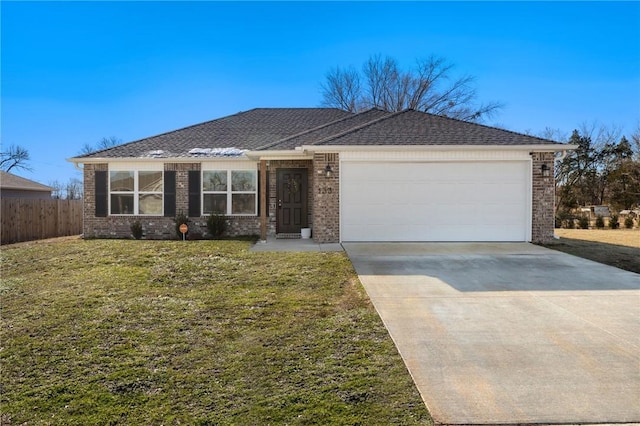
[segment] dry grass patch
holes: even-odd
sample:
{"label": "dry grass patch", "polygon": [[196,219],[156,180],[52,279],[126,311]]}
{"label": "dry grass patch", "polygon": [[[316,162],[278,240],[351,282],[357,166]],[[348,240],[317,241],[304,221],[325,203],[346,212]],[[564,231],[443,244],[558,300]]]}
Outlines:
{"label": "dry grass patch", "polygon": [[640,229],[618,229],[614,230],[610,229],[555,229],[555,235],[562,238],[567,238],[588,241],[610,244],[625,246],[629,247],[640,248]]}
{"label": "dry grass patch", "polygon": [[3,248],[2,254],[1,399],[3,424],[393,424],[431,424],[430,417],[392,341],[368,299],[344,253],[249,253],[249,243],[228,241],[71,241]]}
{"label": "dry grass patch", "polygon": [[545,246],[554,249],[629,271],[640,273],[640,230],[590,230],[568,229],[556,229],[555,234],[561,238]]}

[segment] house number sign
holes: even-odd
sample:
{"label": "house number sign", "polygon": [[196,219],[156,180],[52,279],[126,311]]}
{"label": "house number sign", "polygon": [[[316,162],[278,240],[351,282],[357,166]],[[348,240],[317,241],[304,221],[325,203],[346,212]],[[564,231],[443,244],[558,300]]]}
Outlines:
{"label": "house number sign", "polygon": [[185,239],[185,235],[188,231],[188,226],[185,224],[181,224],[179,228],[179,230],[182,234],[183,238],[183,242]]}
{"label": "house number sign", "polygon": [[323,186],[319,186],[318,189],[318,193],[321,194],[331,194],[333,190],[333,188],[331,187]]}

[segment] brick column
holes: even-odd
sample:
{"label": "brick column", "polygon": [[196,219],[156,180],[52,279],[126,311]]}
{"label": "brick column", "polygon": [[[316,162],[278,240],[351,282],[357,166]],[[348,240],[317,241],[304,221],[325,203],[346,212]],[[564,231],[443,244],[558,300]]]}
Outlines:
{"label": "brick column", "polygon": [[[340,216],[339,193],[339,178],[340,174],[339,165],[339,153],[331,153],[325,154],[315,153],[313,160],[313,173],[314,177],[313,190],[313,240],[319,243],[332,243],[340,241]],[[326,176],[325,168],[328,164],[331,168],[332,172],[330,177]]]}
{"label": "brick column", "polygon": [[[554,152],[535,152],[531,154],[532,160],[532,242],[544,244],[553,240],[554,233],[555,189],[554,166]],[[544,176],[542,168],[543,164],[549,168],[548,176]]]}
{"label": "brick column", "polygon": [[196,171],[201,169],[201,163],[165,163],[165,171],[176,171],[176,214],[187,214],[189,207],[188,176],[188,172],[192,170]]}

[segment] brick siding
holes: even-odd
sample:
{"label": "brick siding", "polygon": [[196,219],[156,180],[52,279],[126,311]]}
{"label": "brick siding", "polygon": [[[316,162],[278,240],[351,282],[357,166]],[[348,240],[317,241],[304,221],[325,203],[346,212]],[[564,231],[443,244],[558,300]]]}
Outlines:
{"label": "brick siding", "polygon": [[[542,153],[532,153],[532,242],[543,244],[553,240],[554,234],[554,209],[555,191],[554,168],[554,153],[548,152]],[[545,163],[549,168],[549,176],[543,176],[542,167]]]}
{"label": "brick siding", "polygon": [[[339,165],[339,153],[315,153],[313,160],[313,174],[315,178],[313,186],[313,195],[310,201],[313,205],[314,217],[313,240],[319,243],[332,243],[339,242],[340,238],[340,227],[339,178],[340,174]],[[332,172],[330,177],[327,177],[325,170],[327,164],[331,166]]]}
{"label": "brick siding", "polygon": [[[289,169],[304,168],[308,170],[308,221],[314,241],[321,243],[340,242],[340,217],[339,186],[340,166],[338,153],[315,153],[312,160],[271,160],[268,169],[268,202],[267,233],[271,236],[276,235],[277,207],[277,170],[283,168]],[[108,171],[108,164],[86,164],[84,170],[85,199],[84,206],[84,238],[131,238],[130,224],[139,221],[142,225],[144,239],[166,239],[177,238],[174,221],[172,217],[150,216],[117,216],[95,217],[95,171]],[[554,157],[553,153],[532,153],[532,243],[545,243],[553,240],[554,228],[554,196],[555,186],[553,169]],[[201,169],[200,163],[166,163],[165,171],[176,171],[176,212],[179,214],[188,212],[188,171]],[[232,217],[228,221],[227,236],[253,235],[260,235],[260,215]],[[191,218],[189,234],[191,238],[207,237],[206,217]],[[542,167],[543,163],[550,167],[549,177],[543,176]],[[325,169],[328,163],[332,170],[330,178],[326,176]]]}
{"label": "brick siding", "polygon": [[[95,171],[108,171],[108,164],[85,164],[84,171],[85,198],[84,205],[84,238],[132,238],[130,226],[135,222],[140,222],[143,227],[143,239],[174,239],[180,237],[176,234],[174,218],[161,216],[117,216],[95,217]],[[176,171],[176,214],[186,214],[188,210],[188,172],[201,169],[201,163],[166,163],[164,167],[165,171]],[[229,218],[226,236],[260,235],[259,217],[254,216]],[[190,218],[188,238],[194,239],[207,237],[206,217]]]}

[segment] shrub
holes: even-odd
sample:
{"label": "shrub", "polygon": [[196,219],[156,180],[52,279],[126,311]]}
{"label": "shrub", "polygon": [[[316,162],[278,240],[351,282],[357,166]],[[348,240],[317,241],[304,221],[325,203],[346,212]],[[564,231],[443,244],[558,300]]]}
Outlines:
{"label": "shrub", "polygon": [[565,228],[568,229],[574,229],[575,227],[575,221],[573,217],[569,217],[569,218],[565,220]]}
{"label": "shrub", "polygon": [[578,223],[580,229],[588,229],[589,227],[589,217],[584,215],[580,217]]}
{"label": "shrub", "polygon": [[555,218],[555,227],[558,228],[567,227],[568,221],[572,219],[573,217],[571,213],[566,210],[562,210],[557,213],[557,214]]}
{"label": "shrub", "polygon": [[221,237],[226,230],[227,224],[227,217],[223,215],[211,214],[207,219],[207,228],[210,234],[214,238]]}
{"label": "shrub", "polygon": [[141,223],[138,221],[134,221],[130,226],[131,231],[133,236],[136,240],[140,240],[142,238],[143,234],[143,229]]}
{"label": "shrub", "polygon": [[600,229],[604,228],[605,224],[604,223],[604,219],[602,215],[598,215],[596,219],[595,224],[596,228]]}
{"label": "shrub", "polygon": [[626,229],[632,229],[634,225],[634,222],[632,217],[631,216],[627,216],[624,221],[624,225]]}
{"label": "shrub", "polygon": [[[181,213],[174,218],[176,236],[180,239],[182,239],[182,234],[180,231],[180,225],[184,224],[189,225],[190,220],[189,219],[185,214]],[[184,235],[188,235],[188,231],[187,233]]]}
{"label": "shrub", "polygon": [[616,215],[612,215],[610,218],[609,223],[609,227],[612,229],[618,229],[620,225],[619,222],[618,216]]}
{"label": "shrub", "polygon": [[562,219],[559,214],[555,216],[555,220],[554,227],[557,228],[561,228],[562,226]]}

